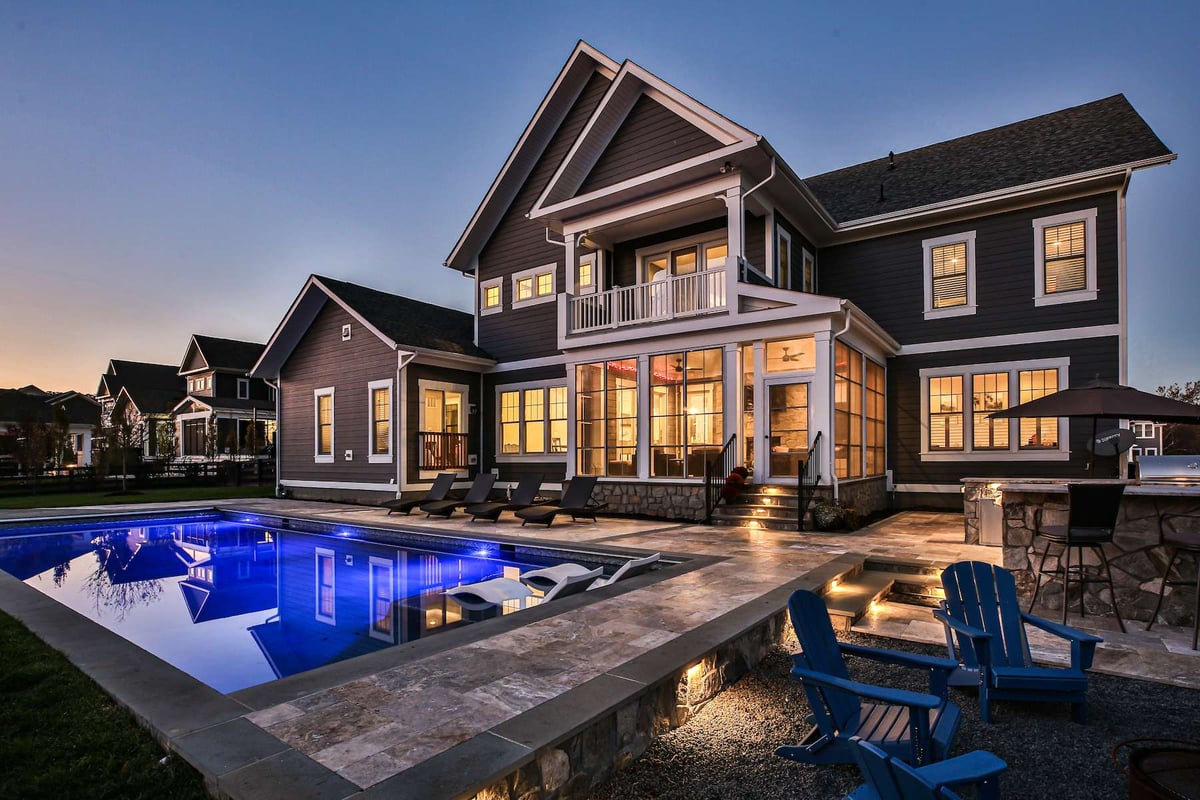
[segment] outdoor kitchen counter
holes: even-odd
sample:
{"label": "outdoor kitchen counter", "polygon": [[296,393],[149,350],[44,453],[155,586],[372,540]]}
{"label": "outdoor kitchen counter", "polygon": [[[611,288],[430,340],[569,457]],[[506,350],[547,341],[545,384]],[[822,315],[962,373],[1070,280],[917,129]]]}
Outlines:
{"label": "outdoor kitchen counter", "polygon": [[[1035,539],[1038,514],[1044,524],[1065,524],[1067,520],[1067,483],[1126,484],[1113,542],[1104,548],[1112,570],[1119,610],[1124,618],[1148,621],[1158,595],[1159,582],[1169,557],[1161,542],[1162,530],[1200,530],[1200,485],[1160,484],[1110,479],[1028,479],[964,478],[965,542],[1004,546],[1003,565],[1016,576],[1019,592],[1028,598],[1032,593],[1045,541]],[[1171,624],[1191,624],[1192,602],[1186,591],[1174,591],[1167,595],[1159,617]],[[1088,584],[1087,613],[1111,613],[1112,601],[1106,585]],[[1044,583],[1039,599],[1050,609],[1061,609],[1061,583]],[[1099,565],[1098,556],[1085,549],[1083,563]],[[1056,547],[1046,561],[1047,569],[1055,565]]]}

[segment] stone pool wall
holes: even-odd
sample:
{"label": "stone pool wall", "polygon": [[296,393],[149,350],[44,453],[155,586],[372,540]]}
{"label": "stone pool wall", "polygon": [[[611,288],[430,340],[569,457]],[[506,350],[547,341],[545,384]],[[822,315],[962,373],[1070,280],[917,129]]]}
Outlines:
{"label": "stone pool wall", "polygon": [[776,643],[795,639],[785,611],[781,611],[733,640],[716,648],[694,664],[665,678],[568,738],[539,750],[529,763],[474,796],[474,800],[569,800],[584,798],[641,755],[655,738],[686,723],[720,691],[757,666]]}
{"label": "stone pool wall", "polygon": [[[1160,545],[1160,519],[1167,514],[1191,514],[1195,519],[1166,520],[1163,530],[1200,528],[1200,497],[1144,493],[1127,488],[1119,515],[1113,542],[1105,546],[1115,588],[1117,606],[1123,619],[1149,621],[1161,586],[1161,577],[1170,557],[1167,548]],[[1024,486],[1018,491],[1001,484],[1003,505],[1003,565],[1014,574],[1021,597],[1032,597],[1045,540],[1035,540],[1037,511],[1041,510],[1043,524],[1066,524],[1069,503],[1065,491],[1039,491],[1036,486]],[[1169,625],[1192,626],[1195,572],[1194,560],[1185,556],[1176,561],[1171,580],[1189,580],[1190,586],[1167,587],[1158,620]],[[965,541],[978,541],[981,504],[993,502],[985,483],[968,483],[964,495]],[[1112,615],[1113,599],[1106,583],[1085,583],[1084,608],[1088,614]],[[1043,578],[1038,604],[1050,610],[1061,610],[1063,601],[1062,583]],[[1083,564],[1103,570],[1097,552],[1084,548]],[[1057,547],[1052,547],[1046,561],[1046,570],[1058,566]],[[1071,608],[1076,608],[1075,588],[1072,584]]]}

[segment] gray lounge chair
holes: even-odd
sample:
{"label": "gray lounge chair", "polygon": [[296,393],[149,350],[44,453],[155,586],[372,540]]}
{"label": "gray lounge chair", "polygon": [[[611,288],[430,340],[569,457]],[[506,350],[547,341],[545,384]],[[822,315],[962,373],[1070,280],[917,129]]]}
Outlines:
{"label": "gray lounge chair", "polygon": [[532,522],[550,526],[558,514],[569,514],[574,521],[583,517],[596,521],[596,512],[606,507],[606,503],[595,504],[590,499],[597,481],[596,476],[578,476],[571,479],[560,501],[556,504],[532,506],[515,512],[516,516],[522,519],[522,525]]}
{"label": "gray lounge chair", "polygon": [[[459,604],[467,611],[486,611],[507,601],[517,599],[523,600],[533,595],[531,589],[517,580],[501,577],[472,584],[463,585],[446,591],[445,595]],[[592,582],[604,573],[601,567],[562,580],[540,599],[543,603],[585,591]]]}
{"label": "gray lounge chair", "polygon": [[[591,572],[586,567],[572,562],[568,562],[550,567],[529,571],[522,574],[519,579],[524,584],[540,591],[548,592],[561,582],[571,577]],[[588,590],[600,588],[651,570],[661,557],[658,552],[648,556],[626,562],[609,578],[600,577],[589,586]]]}
{"label": "gray lounge chair", "polygon": [[466,496],[461,499],[450,499],[434,501],[421,504],[420,509],[427,513],[427,517],[437,516],[450,517],[458,507],[476,504],[486,501],[496,480],[496,475],[490,471],[477,474]]}
{"label": "gray lounge chair", "polygon": [[483,518],[495,523],[504,511],[515,511],[527,508],[533,505],[541,486],[543,476],[539,473],[522,478],[508,501],[488,502],[465,506],[463,510],[467,513],[472,515],[472,522]]}
{"label": "gray lounge chair", "polygon": [[417,499],[396,499],[380,503],[380,507],[388,508],[388,516],[395,512],[410,514],[413,509],[425,503],[436,501],[445,500],[452,488],[453,484],[457,477],[457,473],[439,473],[432,486],[425,496]]}

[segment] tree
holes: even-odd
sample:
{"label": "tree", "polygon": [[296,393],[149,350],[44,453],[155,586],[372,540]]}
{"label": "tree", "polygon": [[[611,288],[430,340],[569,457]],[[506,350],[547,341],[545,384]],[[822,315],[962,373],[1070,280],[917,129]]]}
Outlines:
{"label": "tree", "polygon": [[169,465],[175,458],[177,451],[177,440],[174,423],[169,420],[156,426],[155,441],[155,453],[164,465]]}
{"label": "tree", "polygon": [[[1200,453],[1200,425],[1180,423],[1169,423],[1163,426],[1163,454],[1171,453],[1186,454]],[[1175,400],[1200,405],[1200,379],[1182,384],[1174,383],[1169,386],[1160,386],[1156,389],[1159,394]]]}
{"label": "tree", "polygon": [[74,451],[70,444],[70,419],[64,404],[57,404],[52,411],[52,420],[48,429],[49,443],[49,449],[53,465],[60,467],[66,463],[74,461]]}
{"label": "tree", "polygon": [[127,492],[127,485],[129,454],[131,450],[142,451],[146,429],[146,425],[132,422],[126,410],[120,412],[114,411],[110,419],[110,424],[102,429],[102,438],[104,445],[105,456],[110,467],[119,463],[121,472],[121,493]]}

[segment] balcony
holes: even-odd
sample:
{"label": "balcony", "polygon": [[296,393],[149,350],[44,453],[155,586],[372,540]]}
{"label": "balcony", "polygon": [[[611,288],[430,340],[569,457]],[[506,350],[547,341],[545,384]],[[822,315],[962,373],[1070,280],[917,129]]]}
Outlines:
{"label": "balcony", "polygon": [[437,470],[462,470],[468,467],[467,451],[468,447],[468,435],[460,433],[434,432],[418,432],[419,444],[419,469],[428,471]]}
{"label": "balcony", "polygon": [[684,275],[673,276],[663,272],[650,282],[567,298],[567,334],[574,334],[641,325],[721,312],[727,309],[726,286],[726,268],[722,267]]}

